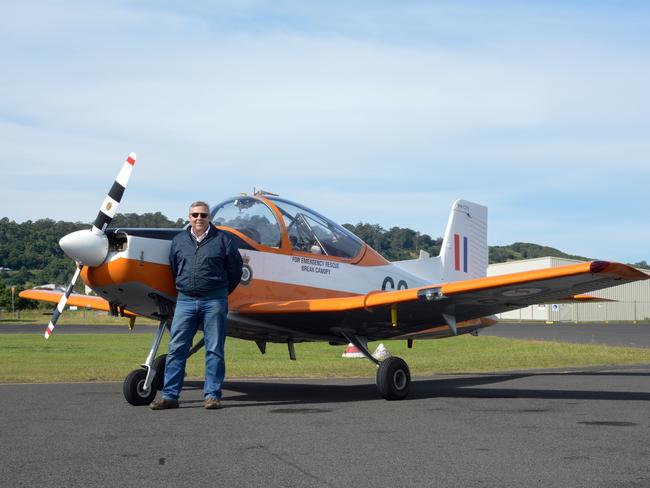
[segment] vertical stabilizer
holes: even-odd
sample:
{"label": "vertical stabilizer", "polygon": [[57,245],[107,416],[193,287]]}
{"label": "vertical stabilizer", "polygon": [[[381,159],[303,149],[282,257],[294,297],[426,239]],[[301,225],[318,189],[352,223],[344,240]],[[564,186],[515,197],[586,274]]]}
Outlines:
{"label": "vertical stabilizer", "polygon": [[487,207],[464,200],[457,200],[453,204],[446,229],[440,254],[442,273],[442,281],[446,282],[472,279],[486,276],[488,261],[487,228]]}
{"label": "vertical stabilizer", "polygon": [[464,200],[456,200],[452,207],[439,256],[431,256],[426,252],[421,250],[418,259],[398,261],[393,264],[428,283],[439,283],[472,279],[486,276],[488,261],[487,230],[487,207]]}

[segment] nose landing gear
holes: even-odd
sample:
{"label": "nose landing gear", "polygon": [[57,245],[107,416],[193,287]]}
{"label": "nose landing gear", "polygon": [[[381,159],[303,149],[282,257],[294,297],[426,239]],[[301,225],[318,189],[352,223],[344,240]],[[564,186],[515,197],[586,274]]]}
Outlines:
{"label": "nose landing gear", "polygon": [[164,378],[164,367],[166,356],[154,357],[157,351],[164,333],[165,329],[171,325],[171,319],[164,318],[160,322],[151,347],[148,357],[142,367],[129,373],[125,379],[123,385],[123,393],[126,401],[132,405],[137,406],[147,405],[151,403],[155,397],[158,390],[161,390]]}
{"label": "nose landing gear", "polygon": [[123,385],[123,394],[128,403],[135,406],[148,405],[153,401],[157,392],[156,388],[150,387],[146,390],[144,386],[146,382],[147,372],[145,369],[141,368],[130,372],[125,379]]}
{"label": "nose landing gear", "polygon": [[[125,379],[123,385],[123,393],[126,401],[132,405],[137,406],[147,405],[151,403],[155,397],[157,392],[162,390],[164,386],[164,374],[167,355],[165,354],[155,357],[165,329],[171,327],[171,319],[162,319],[160,323],[152,344],[148,357],[142,367],[132,371]],[[190,357],[203,347],[205,342],[203,337],[197,343],[193,345],[187,356]]]}

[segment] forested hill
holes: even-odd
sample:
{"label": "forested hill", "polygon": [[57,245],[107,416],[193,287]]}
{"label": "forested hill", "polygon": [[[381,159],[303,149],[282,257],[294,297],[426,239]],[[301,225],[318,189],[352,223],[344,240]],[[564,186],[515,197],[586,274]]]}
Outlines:
{"label": "forested hill", "polygon": [[593,259],[593,258],[567,254],[561,251],[551,247],[543,246],[536,244],[519,242],[506,246],[490,246],[489,251],[489,255],[490,263],[497,263],[515,260],[529,259],[533,258],[550,256],[586,261]]}
{"label": "forested hill", "polygon": [[[62,253],[57,242],[62,236],[77,230],[90,228],[90,223],[56,221],[48,219],[18,223],[3,217],[0,221],[0,293],[0,308],[5,308],[6,287],[15,285],[18,290],[45,283],[66,284],[73,271],[73,263]],[[431,256],[439,254],[442,238],[434,238],[407,228],[393,227],[387,230],[378,225],[360,223],[356,225],[346,224],[344,225],[390,261],[416,258],[420,250],[426,250]],[[491,246],[489,252],[490,263],[549,256],[586,260],[587,258],[564,253],[556,249],[535,244],[525,243],[515,243],[509,246]],[[181,227],[187,223],[181,219],[172,221],[159,212],[142,214],[117,214],[110,227]],[[646,262],[633,263],[641,267],[650,268]]]}
{"label": "forested hill", "polygon": [[[15,285],[23,287],[49,283],[62,284],[67,283],[74,269],[70,259],[66,257],[58,246],[58,242],[61,237],[73,231],[91,228],[91,223],[56,221],[49,219],[42,219],[17,223],[6,218],[0,219],[0,268],[10,268],[0,272],[0,285]],[[140,214],[117,214],[110,227],[181,227],[186,223],[181,219],[172,222],[160,212]]]}
{"label": "forested hill", "polygon": [[[429,236],[407,228],[393,227],[387,230],[378,225],[360,223],[356,225],[344,224],[346,228],[354,233],[389,260],[392,261],[417,258],[420,250],[426,250],[431,256],[439,255],[442,238],[433,239]],[[530,259],[549,256],[586,261],[592,260],[593,258],[569,254],[554,248],[531,243],[517,242],[507,246],[489,246],[489,264],[517,260]],[[650,269],[650,265],[645,260],[637,263],[627,263],[633,266]]]}
{"label": "forested hill", "polygon": [[[417,258],[420,250],[427,251],[430,255],[434,256],[439,254],[442,241],[442,237],[433,239],[428,235],[419,233],[408,228],[393,227],[387,230],[376,224],[359,223],[355,225],[343,224],[346,228],[354,233],[389,260],[392,261]],[[507,246],[489,246],[489,264],[515,260],[530,259],[548,256],[587,261],[593,258],[569,254],[554,248],[531,243],[518,242]],[[627,263],[633,266],[650,269],[650,265],[645,260],[637,263]]]}

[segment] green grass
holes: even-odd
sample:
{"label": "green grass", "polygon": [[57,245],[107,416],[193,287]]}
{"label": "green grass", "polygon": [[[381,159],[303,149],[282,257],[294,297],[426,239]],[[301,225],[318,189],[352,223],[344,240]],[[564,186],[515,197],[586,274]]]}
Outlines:
{"label": "green grass", "polygon": [[[631,348],[516,340],[491,337],[462,336],[457,338],[415,342],[413,349],[407,349],[404,341],[389,341],[385,343],[393,355],[400,356],[408,362],[414,375],[438,373],[459,373],[603,365],[650,364],[650,349]],[[152,338],[151,334],[55,334],[46,342],[40,334],[2,334],[0,338],[0,382],[120,381],[146,358]],[[296,344],[297,361],[289,361],[286,345],[268,344],[266,355],[260,355],[255,343],[229,338],[226,347],[228,377],[372,377],[376,371],[368,361],[340,358],[345,346],[334,347],[321,343]],[[201,351],[188,362],[188,376],[201,378],[203,374],[203,355]],[[160,353],[164,352],[166,341],[165,337]]]}

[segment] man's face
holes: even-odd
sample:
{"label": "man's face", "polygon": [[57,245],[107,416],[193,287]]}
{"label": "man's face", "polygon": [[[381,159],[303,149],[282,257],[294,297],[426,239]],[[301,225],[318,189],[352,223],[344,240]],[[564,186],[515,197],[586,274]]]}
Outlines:
{"label": "man's face", "polygon": [[189,220],[193,230],[196,235],[199,236],[204,233],[207,228],[209,224],[209,209],[204,206],[198,206],[194,207],[191,207],[189,214]]}

